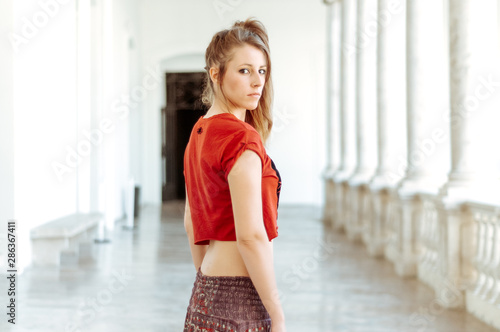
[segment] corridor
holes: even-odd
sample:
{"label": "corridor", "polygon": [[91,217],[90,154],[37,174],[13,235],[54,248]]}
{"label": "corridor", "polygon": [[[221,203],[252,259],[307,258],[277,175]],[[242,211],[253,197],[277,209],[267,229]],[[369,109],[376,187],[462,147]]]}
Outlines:
{"label": "corridor", "polygon": [[[265,116],[273,121],[266,150],[284,180],[279,189],[279,236],[275,241],[275,267],[289,332],[344,331],[451,331],[484,332],[500,330],[500,156],[497,145],[500,140],[500,1],[455,0],[429,1],[393,0],[252,0],[103,0],[81,1],[51,0],[1,0],[0,9],[0,195],[0,302],[3,309],[0,331],[84,332],[89,331],[181,331],[195,275],[183,224],[185,190],[183,155],[195,122],[206,111],[200,99],[209,67],[219,67],[206,62],[206,49],[216,33],[252,16],[262,22],[267,31],[272,57],[272,111]],[[137,209],[142,210],[134,230],[124,228],[126,215],[131,223]],[[109,232],[111,243],[93,244],[94,238]],[[6,323],[11,313],[16,319],[16,325]],[[85,258],[92,243],[93,258]]]}
{"label": "corridor", "polygon": [[[122,228],[119,222],[111,237],[111,243],[95,245],[94,260],[59,268],[43,268],[29,267],[19,278],[18,321],[13,331],[61,332],[80,331],[116,331],[173,332],[182,331],[184,317],[195,275],[183,226],[184,201],[178,200],[159,207],[151,205],[142,209],[137,228],[133,231]],[[432,290],[416,279],[405,279],[397,276],[391,263],[385,260],[370,258],[363,245],[351,242],[345,235],[324,228],[319,207],[283,205],[279,209],[279,236],[275,241],[275,263],[277,279],[286,315],[288,332],[355,332],[398,331],[483,332],[496,331],[464,311],[442,310]]]}

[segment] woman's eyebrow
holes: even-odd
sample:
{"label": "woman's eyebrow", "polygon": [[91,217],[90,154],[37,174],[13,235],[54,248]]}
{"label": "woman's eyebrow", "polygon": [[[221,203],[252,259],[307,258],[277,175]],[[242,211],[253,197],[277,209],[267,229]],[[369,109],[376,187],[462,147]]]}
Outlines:
{"label": "woman's eyebrow", "polygon": [[[252,65],[250,64],[243,64],[239,66],[248,66],[252,67]],[[263,65],[261,66],[260,67],[260,68],[267,67],[267,65]]]}

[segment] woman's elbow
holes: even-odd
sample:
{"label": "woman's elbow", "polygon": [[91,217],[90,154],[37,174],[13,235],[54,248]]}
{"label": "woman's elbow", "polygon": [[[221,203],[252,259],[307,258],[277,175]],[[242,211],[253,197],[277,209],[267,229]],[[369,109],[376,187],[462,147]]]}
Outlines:
{"label": "woman's elbow", "polygon": [[262,232],[257,231],[255,232],[254,232],[238,236],[237,237],[237,245],[240,247],[251,247],[260,246],[265,243],[269,242],[268,238],[266,234]]}

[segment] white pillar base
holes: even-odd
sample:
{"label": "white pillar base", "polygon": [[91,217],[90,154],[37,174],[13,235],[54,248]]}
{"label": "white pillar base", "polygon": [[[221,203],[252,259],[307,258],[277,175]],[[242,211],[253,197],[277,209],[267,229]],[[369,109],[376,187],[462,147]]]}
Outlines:
{"label": "white pillar base", "polygon": [[366,201],[368,199],[366,186],[362,185],[354,186],[348,184],[348,204],[345,209],[349,211],[347,216],[345,225],[346,233],[349,239],[354,242],[361,242],[364,224],[363,220],[364,220],[367,208]]}
{"label": "white pillar base", "polygon": [[350,201],[348,179],[352,173],[352,169],[344,169],[344,170],[337,171],[333,177],[334,187],[335,187],[334,192],[335,192],[334,197],[335,201],[334,203],[333,226],[334,230],[341,232],[345,231],[345,227],[346,223],[349,219],[350,209],[349,211]]}
{"label": "white pillar base", "polygon": [[325,201],[323,211],[323,217],[322,215],[323,224],[328,227],[332,227],[334,223],[335,203],[335,184],[332,177],[325,179]]}
{"label": "white pillar base", "polygon": [[413,277],[417,276],[417,265],[419,257],[419,249],[417,240],[418,234],[417,230],[419,215],[421,211],[421,203],[416,195],[401,195],[400,193],[399,198],[394,207],[397,211],[396,218],[397,227],[398,231],[395,240],[396,240],[395,247],[393,250],[395,270],[398,275],[402,277]]}
{"label": "white pillar base", "polygon": [[383,257],[388,240],[387,235],[387,231],[389,212],[389,195],[388,191],[384,189],[378,190],[371,190],[369,194],[369,198],[371,201],[371,208],[368,216],[367,217],[369,224],[365,226],[363,237],[364,243],[366,244],[369,255],[373,257]]}

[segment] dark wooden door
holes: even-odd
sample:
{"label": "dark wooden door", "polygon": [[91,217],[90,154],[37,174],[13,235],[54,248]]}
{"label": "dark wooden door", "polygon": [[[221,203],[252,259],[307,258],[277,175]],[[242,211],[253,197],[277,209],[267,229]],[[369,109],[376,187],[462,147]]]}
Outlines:
{"label": "dark wooden door", "polygon": [[183,173],[183,163],[185,150],[192,129],[199,117],[205,114],[208,109],[201,103],[201,97],[205,73],[199,73],[166,73],[166,107],[161,110],[162,128],[162,177],[163,181],[162,188],[162,201],[166,201],[178,199],[185,199],[185,183]]}

